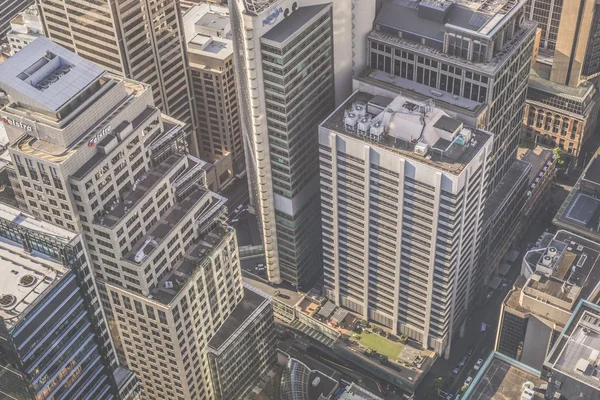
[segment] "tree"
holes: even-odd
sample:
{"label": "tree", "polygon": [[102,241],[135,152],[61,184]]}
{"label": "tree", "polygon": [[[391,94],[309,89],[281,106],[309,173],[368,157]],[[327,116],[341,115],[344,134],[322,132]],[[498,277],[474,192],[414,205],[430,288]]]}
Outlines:
{"label": "tree", "polygon": [[439,390],[444,390],[446,385],[445,379],[443,377],[439,377],[432,382],[427,393],[427,400],[439,400]]}
{"label": "tree", "polygon": [[557,164],[557,168],[562,170],[562,169],[566,168],[565,162],[566,160],[567,155],[566,154],[561,148],[557,147],[553,149],[554,155],[556,156]]}

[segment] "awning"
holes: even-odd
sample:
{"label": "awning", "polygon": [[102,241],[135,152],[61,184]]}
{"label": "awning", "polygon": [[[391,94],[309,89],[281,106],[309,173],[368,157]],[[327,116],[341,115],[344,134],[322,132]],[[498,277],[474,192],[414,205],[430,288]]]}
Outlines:
{"label": "awning", "polygon": [[518,251],[513,249],[514,250],[510,250],[506,257],[507,261],[511,262],[509,263],[514,263],[514,261],[518,258],[519,254],[519,252]]}
{"label": "awning", "polygon": [[339,308],[335,313],[332,318],[332,320],[336,323],[340,324],[346,317],[349,313],[348,311],[341,308]]}
{"label": "awning", "polygon": [[333,313],[336,307],[336,305],[332,302],[330,301],[328,302],[322,306],[318,313],[318,315],[319,315],[325,318],[329,318]]}
{"label": "awning", "polygon": [[496,276],[497,277],[494,277],[489,281],[487,285],[494,290],[497,289],[502,281],[502,279],[501,278]]}
{"label": "awning", "polygon": [[498,271],[500,275],[505,276],[509,271],[512,266],[511,264],[507,263],[502,263]]}

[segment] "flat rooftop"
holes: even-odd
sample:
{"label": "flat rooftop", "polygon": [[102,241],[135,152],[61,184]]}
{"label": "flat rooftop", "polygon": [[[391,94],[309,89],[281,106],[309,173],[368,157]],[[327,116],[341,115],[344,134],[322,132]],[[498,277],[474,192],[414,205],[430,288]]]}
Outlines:
{"label": "flat rooftop", "polygon": [[102,68],[66,49],[46,38],[41,36],[7,60],[0,64],[0,86],[9,96],[13,97],[19,102],[25,102],[37,109],[51,113],[56,113],[70,100],[100,78],[105,72]]}
{"label": "flat rooftop", "polygon": [[540,90],[547,93],[568,99],[574,101],[582,102],[586,99],[594,95],[595,91],[593,84],[588,81],[582,82],[579,86],[575,87],[560,84],[549,80],[550,78],[551,66],[537,62],[531,66],[529,81],[529,87]]}
{"label": "flat rooftop", "polygon": [[28,229],[47,235],[51,236],[60,241],[67,243],[79,235],[76,233],[56,225],[44,221],[24,213],[20,210],[2,203],[0,203],[0,219],[23,228]]}
{"label": "flat rooftop", "polygon": [[[223,60],[233,54],[233,46],[231,32],[227,27],[230,23],[229,11],[228,7],[217,4],[200,3],[193,6],[188,9],[183,16],[183,25],[185,38],[188,50],[193,56],[190,57],[190,63],[195,66],[200,68],[204,67],[201,58],[204,57],[214,58]],[[225,30],[225,37],[220,37],[207,35],[205,29],[216,30]]]}
{"label": "flat rooftop", "polygon": [[600,300],[597,286],[600,281],[600,244],[564,230],[559,230],[547,247],[529,251],[525,256],[525,260],[533,272],[542,263],[543,257],[549,254],[548,249],[553,248],[557,250],[556,256],[552,256],[549,266],[554,272],[549,277],[543,276],[538,280],[530,280],[527,287],[534,289],[556,299],[575,305],[581,298],[594,302]]}
{"label": "flat rooftop", "polygon": [[354,382],[347,386],[344,390],[338,400],[383,400],[382,398],[374,394],[359,386]]}
{"label": "flat rooftop", "polygon": [[218,225],[198,239],[198,243],[193,246],[186,252],[184,256],[161,280],[151,291],[153,299],[168,305],[194,273],[203,266],[203,262],[207,260],[212,251],[226,238],[227,234],[231,232],[232,228],[224,226]]}
{"label": "flat rooftop", "polygon": [[561,228],[571,231],[594,241],[600,242],[600,201],[597,197],[600,190],[600,150],[594,156],[576,183],[559,209],[553,220],[553,224]]}
{"label": "flat rooftop", "polygon": [[[487,141],[492,137],[491,133],[465,127],[460,124],[450,123],[451,118],[443,111],[435,106],[433,101],[419,102],[399,94],[395,99],[387,99],[358,91],[351,96],[323,122],[321,126],[337,133],[367,142],[373,146],[377,146],[409,158],[456,175],[460,174],[481,150]],[[415,152],[419,146],[426,146],[426,155],[420,155]],[[349,119],[356,119],[356,129],[349,129]],[[374,128],[380,128],[377,138],[373,138]],[[367,135],[361,134],[361,129],[366,129]],[[447,131],[451,125],[456,131]],[[371,101],[377,100],[377,105]]]}
{"label": "flat rooftop", "polygon": [[273,301],[278,301],[292,307],[299,303],[304,298],[304,294],[297,292],[293,286],[285,283],[279,284],[274,284],[247,271],[242,270],[243,282],[267,294],[273,298]]}
{"label": "flat rooftop", "polygon": [[553,151],[549,149],[542,148],[541,146],[537,146],[537,147],[533,149],[529,149],[517,148],[517,158],[524,161],[528,162],[532,165],[528,177],[529,183],[533,183],[535,179],[541,171],[545,171],[543,167],[548,167],[552,164],[555,157]]}
{"label": "flat rooftop", "polygon": [[578,306],[577,312],[573,316],[557,340],[555,346],[546,359],[544,365],[558,371],[567,376],[577,381],[575,384],[564,382],[559,391],[567,399],[580,398],[580,393],[589,392],[580,387],[579,381],[590,387],[597,397],[600,392],[600,374],[596,368],[600,361],[600,307],[591,303],[581,302]]}
{"label": "flat rooftop", "polygon": [[208,343],[208,346],[216,350],[217,350],[234,334],[240,329],[252,314],[261,307],[264,303],[269,301],[268,298],[264,297],[255,291],[244,286],[244,296],[240,303],[238,303],[232,312],[218,330],[213,337]]}
{"label": "flat rooftop", "polygon": [[486,0],[464,1],[460,0],[452,1],[444,0],[440,1],[428,0],[417,1],[405,0],[386,0],[383,4],[375,20],[375,24],[396,28],[408,33],[438,40],[443,41],[445,26],[454,26],[483,35],[489,35],[496,28],[506,22],[508,13],[520,5],[521,1],[511,0]]}
{"label": "flat rooftop", "polygon": [[507,399],[516,400],[521,399],[521,395],[523,391],[522,385],[528,381],[534,384],[534,400],[542,400],[545,398],[538,389],[546,382],[540,376],[540,372],[499,353],[492,352],[479,371],[468,389],[462,397],[461,395],[461,400],[492,400]]}
{"label": "flat rooftop", "polygon": [[281,45],[282,44],[293,36],[306,24],[323,10],[331,6],[327,4],[300,7],[295,11],[291,12],[289,16],[285,18],[285,22],[278,24],[261,37],[261,41],[264,40]]}
{"label": "flat rooftop", "polygon": [[[502,50],[495,55],[487,62],[474,62],[465,60],[460,57],[447,54],[436,48],[424,45],[419,41],[410,40],[391,33],[374,30],[369,33],[368,38],[372,39],[395,46],[401,47],[429,57],[436,57],[439,61],[448,63],[459,66],[468,70],[480,72],[488,76],[494,75],[519,48],[523,41],[528,35],[532,35],[538,25],[534,22],[530,21],[525,21],[512,39],[504,46]],[[399,24],[396,29],[402,30]],[[442,29],[441,23],[439,28]],[[402,8],[399,12],[403,12]]]}
{"label": "flat rooftop", "polygon": [[33,304],[47,293],[55,283],[61,280],[70,270],[57,261],[37,251],[25,252],[22,244],[0,237],[0,316],[5,322],[9,328],[19,322],[22,315]]}

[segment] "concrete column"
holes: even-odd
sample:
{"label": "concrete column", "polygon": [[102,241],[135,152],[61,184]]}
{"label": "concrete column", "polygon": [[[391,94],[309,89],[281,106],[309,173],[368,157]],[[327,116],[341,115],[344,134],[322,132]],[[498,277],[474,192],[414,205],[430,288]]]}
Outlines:
{"label": "concrete column", "polygon": [[339,268],[339,239],[338,216],[338,203],[337,160],[337,135],[330,133],[329,138],[329,143],[331,150],[331,155],[332,159],[331,163],[332,169],[332,175],[331,179],[332,183],[332,197],[333,239],[334,269],[334,299],[337,306],[341,305],[340,295]]}
{"label": "concrete column", "polygon": [[363,306],[363,318],[368,320],[369,279],[369,240],[370,234],[369,229],[370,207],[370,150],[372,149],[367,144],[364,148],[364,164],[365,168],[364,183],[365,201],[364,224],[364,250],[363,254],[364,260],[364,283]]}
{"label": "concrete column", "polygon": [[398,217],[397,222],[396,255],[396,265],[394,281],[393,327],[393,331],[398,334],[399,299],[401,270],[401,254],[403,215],[404,189],[404,182],[405,160],[398,157],[398,166],[399,180],[397,213]]}
{"label": "concrete column", "polygon": [[437,236],[441,185],[442,173],[436,171],[435,176],[435,183],[434,206],[432,220],[432,235],[430,247],[429,273],[428,278],[429,285],[427,291],[427,299],[425,299],[426,307],[425,320],[423,332],[423,347],[428,349],[429,339],[429,332],[432,302],[435,259]]}

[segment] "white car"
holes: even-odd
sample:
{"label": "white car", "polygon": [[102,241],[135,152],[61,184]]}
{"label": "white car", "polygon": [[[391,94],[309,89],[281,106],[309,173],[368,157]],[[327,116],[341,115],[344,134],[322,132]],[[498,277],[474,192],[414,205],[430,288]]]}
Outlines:
{"label": "white car", "polygon": [[479,358],[476,362],[474,366],[474,370],[477,371],[478,371],[483,363],[483,359]]}
{"label": "white car", "polygon": [[470,375],[465,381],[464,384],[466,386],[468,386],[472,383],[473,379]]}

